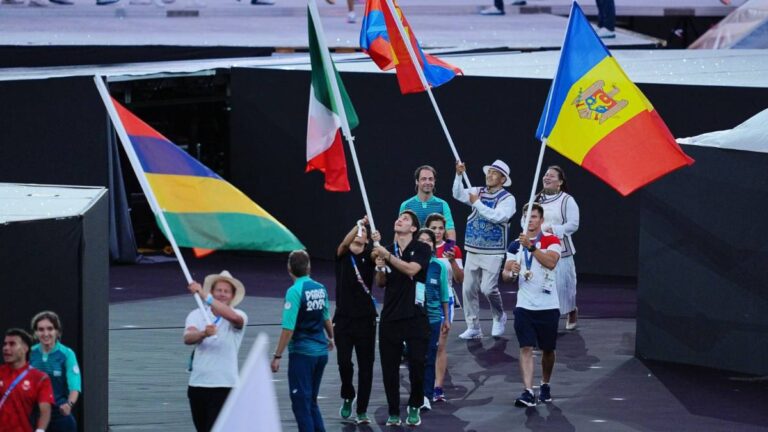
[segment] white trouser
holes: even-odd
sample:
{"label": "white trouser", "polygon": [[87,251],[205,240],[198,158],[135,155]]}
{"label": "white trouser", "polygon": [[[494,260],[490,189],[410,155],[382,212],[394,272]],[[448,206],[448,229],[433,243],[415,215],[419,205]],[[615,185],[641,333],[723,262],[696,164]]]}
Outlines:
{"label": "white trouser", "polygon": [[463,310],[468,328],[479,329],[479,293],[482,292],[488,300],[494,321],[498,321],[504,312],[501,296],[498,287],[498,278],[506,255],[486,255],[467,252],[464,268],[463,295]]}

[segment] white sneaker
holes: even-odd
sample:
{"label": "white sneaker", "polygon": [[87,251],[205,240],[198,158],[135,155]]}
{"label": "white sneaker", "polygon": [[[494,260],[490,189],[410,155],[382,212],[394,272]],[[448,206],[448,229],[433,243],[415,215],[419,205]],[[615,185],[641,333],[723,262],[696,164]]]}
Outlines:
{"label": "white sneaker", "polygon": [[610,30],[606,28],[601,27],[597,29],[597,33],[598,37],[607,39],[610,38],[615,38],[616,36],[615,32]]}
{"label": "white sneaker", "polygon": [[423,411],[430,411],[431,409],[431,404],[428,398],[425,395],[424,400],[424,402],[422,406],[419,408]]}
{"label": "white sneaker", "polygon": [[492,328],[492,337],[498,337],[502,336],[505,332],[505,326],[507,319],[506,313],[503,313],[499,321],[494,320]]}
{"label": "white sneaker", "polygon": [[482,331],[481,329],[467,328],[467,330],[466,330],[458,336],[459,338],[467,340],[474,339],[479,339],[483,337]]}
{"label": "white sneaker", "polygon": [[348,12],[346,21],[348,22],[346,23],[355,23],[356,21],[356,13],[353,11],[349,12]]}
{"label": "white sneaker", "polygon": [[505,12],[499,9],[495,6],[491,6],[481,10],[480,13],[482,15],[505,15]]}

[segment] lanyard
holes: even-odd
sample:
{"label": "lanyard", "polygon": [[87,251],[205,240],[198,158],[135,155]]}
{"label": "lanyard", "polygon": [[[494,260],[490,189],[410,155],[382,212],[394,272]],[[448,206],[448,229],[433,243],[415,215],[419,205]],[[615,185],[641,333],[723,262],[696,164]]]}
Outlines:
{"label": "lanyard", "polygon": [[[525,261],[527,271],[528,270],[530,270],[533,262],[533,253],[529,253],[528,249],[521,246],[520,244],[520,246],[523,250]],[[542,235],[541,231],[533,241],[534,245],[539,242],[542,236]]]}
{"label": "lanyard", "polygon": [[12,391],[18,384],[28,373],[30,369],[30,367],[26,367],[28,368],[22,372],[11,384],[4,394],[3,395],[2,399],[0,401],[0,408],[3,406]]}
{"label": "lanyard", "polygon": [[359,283],[368,295],[371,295],[371,292],[369,288],[365,283],[362,277],[355,260],[354,256],[350,253],[350,257],[352,264],[354,270],[358,281]]}
{"label": "lanyard", "polygon": [[394,248],[395,256],[398,258],[402,257],[401,256],[400,250],[397,241],[396,240],[394,244]]}

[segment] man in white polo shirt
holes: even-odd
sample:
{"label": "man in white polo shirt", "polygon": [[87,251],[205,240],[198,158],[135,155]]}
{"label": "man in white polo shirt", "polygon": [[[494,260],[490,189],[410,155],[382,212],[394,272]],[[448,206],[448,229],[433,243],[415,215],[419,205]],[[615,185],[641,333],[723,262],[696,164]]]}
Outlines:
{"label": "man in white polo shirt", "polygon": [[[514,326],[520,348],[519,364],[525,390],[515,402],[515,406],[522,407],[536,406],[537,400],[532,388],[534,371],[533,350],[537,346],[542,352],[542,380],[538,399],[543,402],[551,402],[550,380],[555,361],[555,352],[558,324],[560,315],[556,281],[555,269],[561,253],[561,246],[557,236],[542,232],[541,227],[544,220],[544,209],[538,204],[534,202],[527,230],[520,235],[519,239],[511,243],[508,249],[503,275],[504,281],[519,279],[517,302],[514,312],[515,321]],[[527,213],[527,204],[523,209],[523,215]]]}

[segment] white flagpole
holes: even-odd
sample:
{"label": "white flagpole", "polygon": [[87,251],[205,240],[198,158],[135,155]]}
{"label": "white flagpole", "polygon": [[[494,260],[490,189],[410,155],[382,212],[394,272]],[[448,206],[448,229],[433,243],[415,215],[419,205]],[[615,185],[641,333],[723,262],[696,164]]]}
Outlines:
{"label": "white flagpole", "polygon": [[[100,76],[94,76],[94,82],[117,133],[133,169],[152,210],[160,222],[165,234],[171,245],[189,285],[193,280],[171,230],[151,188],[147,181],[145,173],[130,141],[130,139],[119,117],[105,84]],[[199,296],[195,294],[193,296],[208,324],[212,323],[210,317],[205,308]]]}
{"label": "white flagpole", "polygon": [[350,151],[361,192],[366,212],[371,228],[371,233],[376,231],[375,225],[366,190],[354,144],[354,140],[349,125],[344,105],[341,96],[336,76],[325,38],[324,32],[315,0],[308,0],[309,11],[317,36],[323,67],[331,87],[331,93],[335,104],[339,112],[341,123],[342,132],[349,145]]}
{"label": "white flagpole", "polygon": [[[425,90],[428,95],[440,123],[456,161],[461,161],[461,160],[446,124],[428,83],[419,62],[414,49],[410,42],[410,38],[406,32],[392,0],[386,0],[386,3],[391,12],[399,32],[404,42],[410,57]],[[463,178],[468,188],[472,188],[465,170],[463,174]]]}

